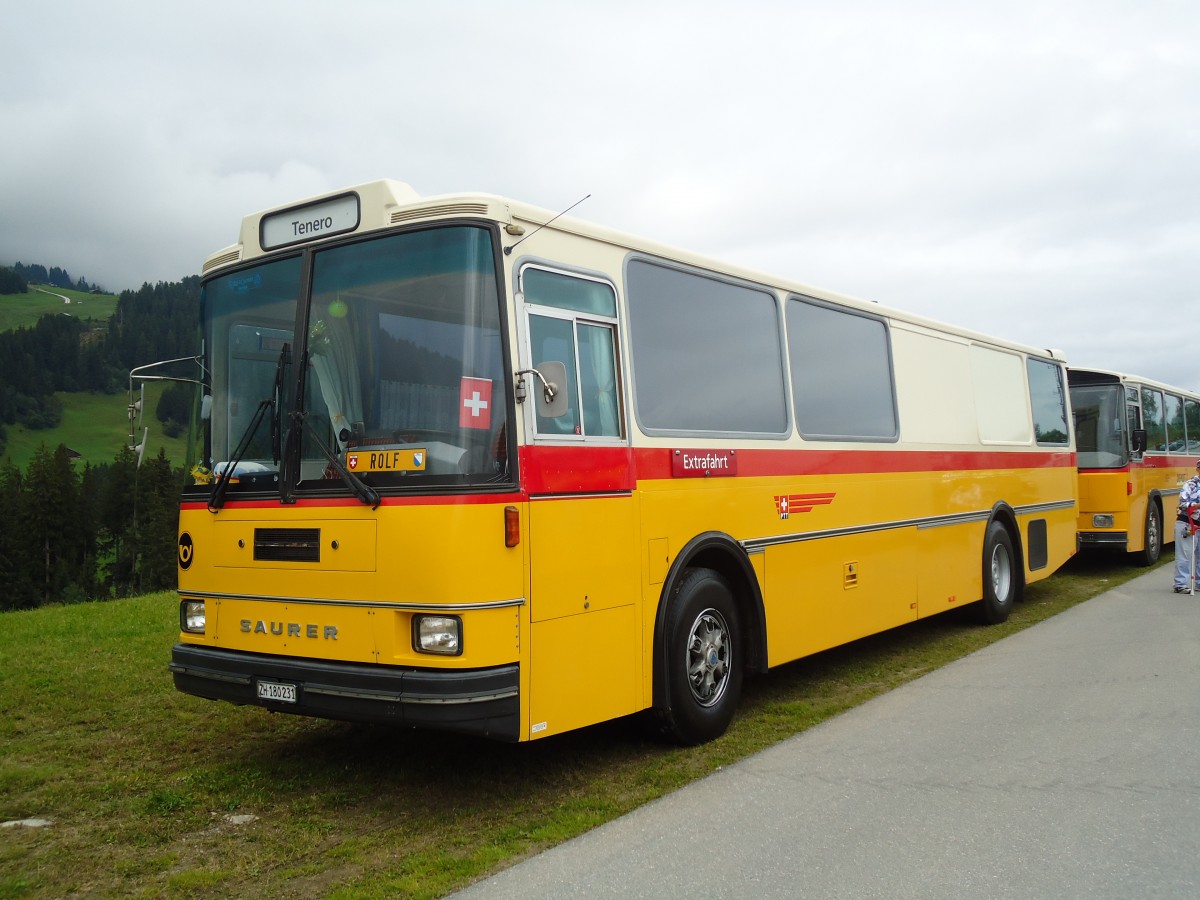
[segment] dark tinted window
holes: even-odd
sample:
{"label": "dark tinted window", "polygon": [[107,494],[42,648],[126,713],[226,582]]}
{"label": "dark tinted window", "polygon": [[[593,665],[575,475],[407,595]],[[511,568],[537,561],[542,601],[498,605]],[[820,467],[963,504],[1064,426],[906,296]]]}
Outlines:
{"label": "dark tinted window", "polygon": [[767,291],[637,259],[629,264],[627,275],[637,414],[644,429],[653,430],[784,435],[788,426],[779,322],[775,296]]}
{"label": "dark tinted window", "polygon": [[1185,399],[1185,415],[1187,439],[1187,453],[1193,455],[1200,453],[1200,403],[1194,400]]}
{"label": "dark tinted window", "polygon": [[882,320],[822,304],[794,298],[787,303],[787,330],[797,425],[802,435],[809,438],[830,439],[847,438],[893,441],[898,435],[897,417],[893,387],[891,359],[887,330]]}
{"label": "dark tinted window", "polygon": [[1166,417],[1167,423],[1167,444],[1169,452],[1186,452],[1183,399],[1177,395],[1165,394]]}
{"label": "dark tinted window", "polygon": [[1040,444],[1064,445],[1070,442],[1067,424],[1067,413],[1061,367],[1056,364],[1030,358],[1027,362],[1036,441]]}

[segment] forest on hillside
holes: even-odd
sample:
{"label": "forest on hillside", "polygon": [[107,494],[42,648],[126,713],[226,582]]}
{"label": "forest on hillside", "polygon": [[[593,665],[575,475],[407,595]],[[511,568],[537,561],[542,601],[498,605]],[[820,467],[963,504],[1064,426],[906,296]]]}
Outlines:
{"label": "forest on hillside", "polygon": [[119,295],[116,313],[108,321],[55,315],[42,316],[34,326],[0,333],[0,453],[4,450],[6,437],[2,426],[20,423],[33,430],[55,427],[61,419],[62,409],[55,392],[76,391],[111,394],[127,390],[129,370],[158,360],[190,356],[197,351],[199,295],[199,278],[193,275],[179,282],[146,284],[136,291],[125,290]]}
{"label": "forest on hillside", "polygon": [[[113,462],[78,469],[66,446],[43,447],[22,471],[10,462],[0,467],[0,539],[0,610],[29,608],[48,603],[108,598],[174,587],[176,582],[176,529],[179,494],[185,482],[184,462],[159,456],[141,461],[125,447],[116,448]],[[192,275],[178,282],[160,282],[121,292],[113,318],[103,321],[56,315],[42,316],[34,326],[0,333],[0,453],[6,441],[4,426],[19,423],[33,430],[57,426],[63,411],[55,392],[78,391],[111,394],[127,390],[130,369],[160,360],[189,356],[196,352],[200,282]],[[79,290],[84,278],[66,285],[47,280],[52,272],[69,280],[64,270],[39,266],[0,268],[0,294],[24,292],[5,287],[31,283],[26,273],[46,274],[45,283]],[[164,427],[181,428],[188,402],[177,392],[166,392],[156,411]]]}
{"label": "forest on hillside", "polygon": [[85,278],[73,279],[66,270],[56,266],[48,268],[40,264],[26,265],[18,261],[10,268],[0,267],[0,294],[24,293],[29,283],[42,284],[87,292],[93,291],[104,292],[99,285],[89,284]]}
{"label": "forest on hillside", "polygon": [[178,504],[184,474],[162,455],[144,460],[140,468],[132,451],[122,450],[111,463],[77,470],[68,450],[61,444],[53,450],[41,447],[24,472],[8,461],[0,469],[0,582],[6,587],[0,594],[0,610],[26,609],[52,603],[67,603],[134,595],[176,586]]}

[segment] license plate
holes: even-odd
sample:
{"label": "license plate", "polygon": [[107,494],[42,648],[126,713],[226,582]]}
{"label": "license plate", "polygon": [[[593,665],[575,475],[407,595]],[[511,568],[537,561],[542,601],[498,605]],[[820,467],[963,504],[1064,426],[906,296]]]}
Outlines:
{"label": "license plate", "polygon": [[387,472],[391,471],[410,472],[426,471],[427,453],[424,448],[407,449],[382,448],[378,450],[357,450],[347,453],[346,466],[351,472]]}
{"label": "license plate", "polygon": [[297,703],[297,685],[284,683],[259,680],[257,684],[257,696],[261,699],[286,703]]}

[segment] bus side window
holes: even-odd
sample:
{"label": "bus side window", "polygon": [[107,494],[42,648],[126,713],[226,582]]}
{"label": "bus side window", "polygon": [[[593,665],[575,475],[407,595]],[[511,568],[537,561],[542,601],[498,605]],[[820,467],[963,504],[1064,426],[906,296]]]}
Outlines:
{"label": "bus side window", "polygon": [[1164,393],[1166,417],[1166,445],[1169,452],[1187,453],[1184,419],[1184,405],[1182,396]]}
{"label": "bus side window", "polygon": [[523,295],[530,308],[528,319],[531,359],[534,368],[546,361],[562,361],[567,367],[568,414],[555,419],[536,415],[536,430],[541,435],[572,435],[582,437],[622,437],[618,386],[615,329],[616,323],[615,293],[610,285],[601,281],[551,271],[528,265],[521,275]]}
{"label": "bus side window", "polygon": [[578,386],[575,350],[570,320],[541,315],[529,315],[530,340],[533,367],[537,368],[547,361],[559,361],[566,365],[567,383],[561,387],[566,397],[568,411],[566,415],[556,418],[549,418],[536,414],[536,427],[539,434],[581,434],[581,427],[578,403]]}
{"label": "bus side window", "polygon": [[1067,407],[1062,368],[1057,364],[1029,357],[1027,364],[1031,402],[1034,421],[1034,432],[1037,443],[1064,445],[1070,443],[1067,422]]}
{"label": "bus side window", "polygon": [[616,392],[615,348],[613,329],[609,326],[579,322],[575,326],[580,353],[579,367],[585,431],[588,435],[618,437],[621,433]]}
{"label": "bus side window", "polygon": [[[1130,450],[1134,457],[1140,457],[1145,451],[1146,447],[1145,432],[1142,426],[1142,417],[1139,394],[1137,388],[1127,385],[1125,389],[1126,395],[1127,430],[1130,437]],[[1139,431],[1142,439],[1138,440]]]}
{"label": "bus side window", "polygon": [[1190,455],[1200,454],[1200,403],[1191,399],[1185,399],[1184,403],[1185,409],[1186,443],[1186,452]]}
{"label": "bus side window", "polygon": [[1143,420],[1143,427],[1146,432],[1146,449],[1151,452],[1166,452],[1166,429],[1164,419],[1164,411],[1163,396],[1161,391],[1143,387],[1141,393]]}

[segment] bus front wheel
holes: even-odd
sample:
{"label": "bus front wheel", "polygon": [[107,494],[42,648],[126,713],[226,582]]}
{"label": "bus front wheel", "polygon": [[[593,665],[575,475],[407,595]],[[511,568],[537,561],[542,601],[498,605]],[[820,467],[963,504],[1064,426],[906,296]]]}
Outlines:
{"label": "bus front wheel", "polygon": [[1137,554],[1137,561],[1144,566],[1154,565],[1160,557],[1163,543],[1162,514],[1157,503],[1152,498],[1148,504],[1144,530],[1144,543],[1143,550]]}
{"label": "bus front wheel", "polygon": [[981,617],[985,624],[999,624],[1007,619],[1020,589],[1020,576],[1011,536],[1005,527],[998,522],[991,522],[988,527],[985,539],[983,561],[983,597],[980,603]]}
{"label": "bus front wheel", "polygon": [[684,745],[699,744],[720,736],[731,722],[740,698],[742,679],[740,620],[732,591],[723,576],[710,568],[693,568],[685,573],[672,593],[666,621],[665,672],[669,704],[667,708],[653,710],[659,735]]}

